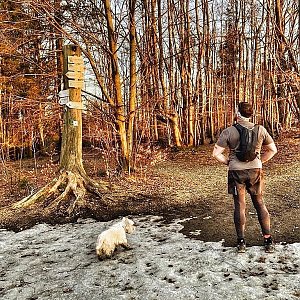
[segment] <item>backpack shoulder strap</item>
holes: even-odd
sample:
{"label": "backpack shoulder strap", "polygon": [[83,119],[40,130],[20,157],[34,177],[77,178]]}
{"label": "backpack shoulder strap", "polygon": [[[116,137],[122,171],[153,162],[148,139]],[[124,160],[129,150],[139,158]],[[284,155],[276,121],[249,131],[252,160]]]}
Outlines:
{"label": "backpack shoulder strap", "polygon": [[259,129],[260,124],[259,126],[259,124],[255,124],[252,130],[256,133],[258,133]]}
{"label": "backpack shoulder strap", "polygon": [[236,123],[232,125],[237,129],[240,134],[243,128],[243,126],[238,123]]}

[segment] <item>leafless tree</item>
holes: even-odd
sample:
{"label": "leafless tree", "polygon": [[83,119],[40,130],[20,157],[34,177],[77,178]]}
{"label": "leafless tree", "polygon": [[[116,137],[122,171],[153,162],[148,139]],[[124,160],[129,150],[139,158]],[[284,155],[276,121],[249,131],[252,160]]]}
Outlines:
{"label": "leafless tree", "polygon": [[[61,80],[61,52],[62,42],[75,44],[80,47],[85,58],[87,70],[91,75],[83,93],[88,101],[89,112],[85,115],[84,129],[93,132],[91,139],[108,148],[116,155],[122,168],[131,169],[138,146],[142,143],[154,143],[163,141],[166,145],[193,146],[214,141],[219,131],[231,123],[236,104],[240,101],[249,101],[254,105],[256,112],[255,122],[263,122],[271,133],[278,134],[281,127],[288,128],[299,124],[300,111],[299,62],[299,4],[297,0],[264,0],[260,2],[229,0],[195,0],[191,1],[155,0],[94,1],[90,0],[46,0],[40,1],[24,0],[19,2],[1,1],[1,100],[2,112],[0,121],[2,150],[7,145],[22,145],[22,134],[13,137],[12,121],[18,119],[11,113],[17,109],[16,102],[22,107],[26,105],[30,89],[28,85],[29,80],[34,81],[39,91],[31,94],[38,105],[40,119],[33,122],[37,129],[25,138],[29,142],[32,136],[38,137],[38,143],[47,145],[46,138],[58,131],[59,113],[55,115],[55,126],[48,128],[49,121],[48,106],[57,109],[57,94]],[[23,63],[22,71],[16,69],[10,76],[5,68],[12,60],[15,65]],[[15,101],[23,92],[19,86],[26,90],[26,96],[21,103]],[[22,25],[25,17],[29,26],[25,31],[16,20],[22,20]],[[38,82],[33,74],[46,74]],[[14,93],[8,90],[13,78]],[[24,76],[24,72],[30,66],[30,76]],[[44,99],[52,94],[51,104]],[[29,116],[33,110],[27,108],[25,113]],[[20,45],[12,52],[14,43]],[[14,78],[24,78],[22,83]],[[30,56],[30,63],[23,61]],[[14,55],[7,56],[8,50]]]}

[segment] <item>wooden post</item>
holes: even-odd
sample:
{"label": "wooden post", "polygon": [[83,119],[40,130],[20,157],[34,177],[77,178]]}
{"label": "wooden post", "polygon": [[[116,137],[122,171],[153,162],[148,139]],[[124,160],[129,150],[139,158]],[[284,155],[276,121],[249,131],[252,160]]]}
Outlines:
{"label": "wooden post", "polygon": [[[53,212],[57,211],[61,214],[63,210],[66,217],[74,219],[79,215],[81,209],[87,207],[87,199],[84,199],[87,191],[101,197],[100,190],[107,190],[107,185],[98,183],[87,176],[82,163],[82,111],[81,90],[83,83],[83,62],[79,47],[72,45],[63,46],[64,64],[63,74],[64,76],[64,89],[59,94],[61,98],[59,103],[64,105],[64,120],[62,136],[62,146],[60,160],[60,175],[34,194],[29,196],[14,204],[12,208],[25,208],[37,203],[41,209],[45,210],[43,217],[48,214],[48,218]],[[32,208],[36,210],[36,205]],[[62,201],[64,204],[62,208]]]}
{"label": "wooden post", "polygon": [[76,169],[81,168],[83,171],[82,158],[82,107],[81,90],[83,82],[83,63],[81,55],[81,51],[79,47],[74,45],[67,45],[63,47],[63,53],[64,61],[63,65],[64,85],[64,93],[69,95],[69,100],[66,96],[65,100],[63,122],[62,143],[60,161],[60,168],[66,170],[73,171],[74,167]]}

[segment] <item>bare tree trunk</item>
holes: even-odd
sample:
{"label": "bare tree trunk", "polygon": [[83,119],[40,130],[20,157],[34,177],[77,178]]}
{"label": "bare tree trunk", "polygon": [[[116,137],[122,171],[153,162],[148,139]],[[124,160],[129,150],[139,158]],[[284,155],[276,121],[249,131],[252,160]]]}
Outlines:
{"label": "bare tree trunk", "polygon": [[212,95],[213,88],[211,60],[211,53],[210,48],[211,44],[210,39],[210,23],[208,0],[202,0],[203,10],[203,23],[204,31],[203,29],[204,43],[204,47],[205,75],[205,84],[206,96],[205,94],[206,100],[205,111],[207,114],[206,122],[207,120],[207,133],[210,140],[210,143],[214,142],[213,120],[212,111],[212,105],[213,97],[212,99],[213,93]]}
{"label": "bare tree trunk", "polygon": [[121,161],[122,169],[128,170],[129,162],[129,155],[127,139],[126,126],[126,122],[124,106],[122,95],[122,92],[120,74],[118,64],[117,48],[118,48],[116,40],[116,33],[114,29],[113,20],[111,11],[110,0],[104,0],[105,15],[108,29],[108,37],[110,50],[111,62],[112,74],[112,78],[114,86],[115,98],[115,105],[116,123],[120,141],[121,155]]}
{"label": "bare tree trunk", "polygon": [[82,114],[81,87],[71,85],[66,76],[71,73],[76,77],[76,72],[68,72],[69,64],[69,58],[80,58],[80,48],[74,45],[68,45],[64,47],[64,85],[69,92],[69,101],[65,110],[64,117],[64,123],[62,139],[62,145],[60,161],[60,173],[59,177],[54,179],[35,194],[29,196],[14,204],[12,208],[26,208],[35,205],[39,205],[47,212],[55,212],[61,210],[61,206],[65,208],[63,214],[66,217],[76,217],[81,208],[88,207],[88,203],[85,198],[86,190],[101,197],[100,190],[105,190],[107,186],[98,184],[88,177],[84,169],[82,161]]}
{"label": "bare tree trunk", "polygon": [[129,11],[130,15],[129,19],[130,37],[130,76],[129,99],[129,112],[128,129],[127,133],[128,145],[128,166],[130,171],[133,150],[134,136],[134,126],[136,106],[136,86],[137,82],[136,65],[136,50],[137,46],[136,37],[135,12],[136,0],[129,0]]}
{"label": "bare tree trunk", "polygon": [[196,87],[196,92],[198,104],[198,117],[196,121],[199,123],[199,131],[200,129],[199,136],[200,144],[204,144],[205,143],[206,121],[205,107],[206,107],[205,101],[205,97],[203,94],[203,71],[202,66],[204,50],[204,42],[203,33],[201,33],[200,25],[199,6],[199,1],[197,0],[195,1],[196,21],[196,28],[198,44],[197,66]]}
{"label": "bare tree trunk", "polygon": [[[165,63],[164,56],[163,47],[163,32],[161,6],[162,5],[161,0],[158,0],[158,22],[159,44],[159,62],[158,66],[159,70],[159,76],[163,94],[163,110],[162,114],[168,118],[167,127],[169,123],[170,124],[172,135],[173,142],[176,147],[181,147],[182,143],[181,135],[179,127],[179,120],[178,115],[172,104],[169,103],[168,98],[168,93],[165,82],[164,77],[164,71],[163,67]],[[173,70],[169,69],[169,74],[173,74]],[[172,83],[169,83],[169,86],[172,86]],[[170,65],[169,68],[173,68]],[[169,77],[172,78],[172,76]],[[170,87],[169,90],[170,93]],[[169,40],[170,42],[170,37]]]}
{"label": "bare tree trunk", "polygon": [[[63,129],[62,146],[60,160],[60,169],[64,170],[73,171],[79,171],[79,173],[85,173],[82,162],[82,109],[69,109],[71,108],[65,110],[64,116]],[[64,85],[69,91],[69,96],[70,102],[79,103],[78,107],[82,105],[81,94],[81,88],[69,88],[68,80],[65,76],[64,81]],[[68,57],[75,54],[75,57],[80,57],[80,49],[74,45],[73,48],[69,47],[64,47],[64,58],[65,56],[64,65],[64,70],[68,71]]]}
{"label": "bare tree trunk", "polygon": [[[63,55],[62,51],[63,45],[63,38],[61,32],[55,28],[54,31],[56,35],[55,40],[56,55],[57,73],[57,92],[59,93],[61,89],[62,79],[63,73],[62,75],[63,69]],[[60,26],[58,27],[62,27],[61,20],[62,22],[61,9],[61,0],[54,0],[54,18],[55,22]]]}
{"label": "bare tree trunk", "polygon": [[279,119],[280,124],[283,126],[285,125],[286,113],[286,108],[285,91],[284,87],[285,83],[284,72],[287,68],[285,57],[284,58],[286,49],[283,37],[284,28],[283,27],[283,18],[282,14],[283,4],[283,0],[275,0],[275,14],[276,26],[275,30],[276,34],[277,51],[277,55],[279,67],[277,78],[277,91],[276,91],[278,99]]}

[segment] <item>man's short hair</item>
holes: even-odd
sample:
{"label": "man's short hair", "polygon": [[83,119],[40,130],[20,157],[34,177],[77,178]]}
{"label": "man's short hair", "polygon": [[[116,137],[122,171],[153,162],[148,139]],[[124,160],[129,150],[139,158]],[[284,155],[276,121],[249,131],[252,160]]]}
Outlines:
{"label": "man's short hair", "polygon": [[240,112],[241,116],[242,116],[246,118],[250,118],[253,114],[253,109],[252,105],[247,102],[240,102],[238,105],[238,111]]}

